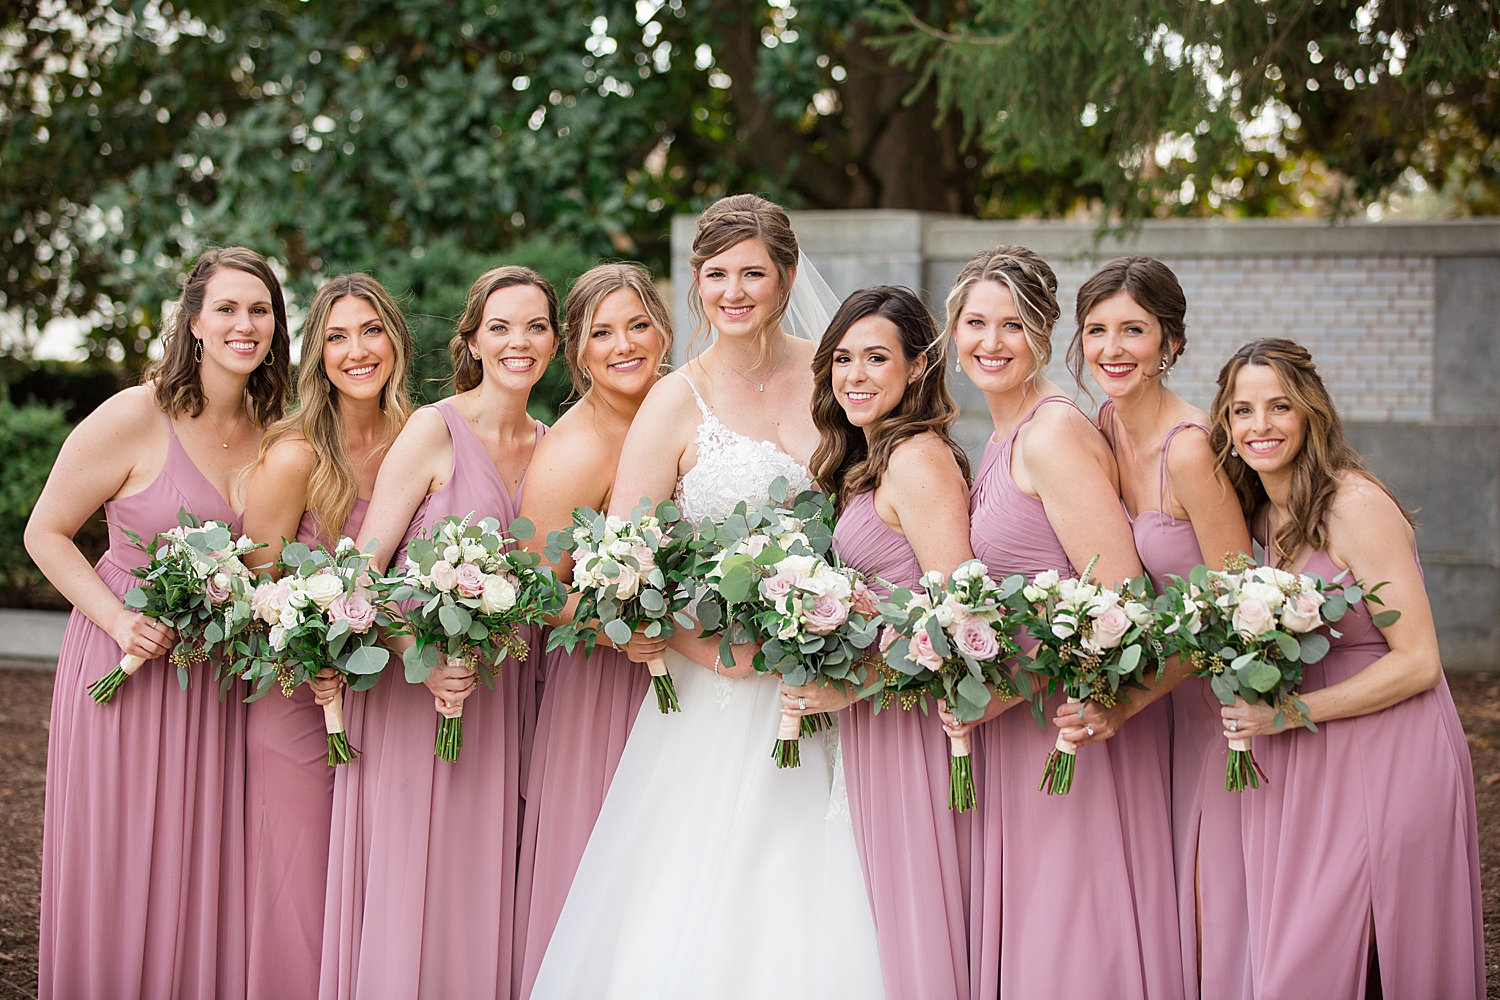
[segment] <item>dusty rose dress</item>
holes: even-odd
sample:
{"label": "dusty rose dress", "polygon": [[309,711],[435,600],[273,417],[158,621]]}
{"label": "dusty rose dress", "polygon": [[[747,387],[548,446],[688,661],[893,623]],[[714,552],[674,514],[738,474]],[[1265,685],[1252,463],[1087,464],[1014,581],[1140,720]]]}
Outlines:
{"label": "dusty rose dress", "polygon": [[[974,731],[973,750],[979,806],[973,821],[970,991],[974,998],[1071,996],[1106,983],[1109,996],[1123,1000],[1173,1000],[1184,995],[1172,860],[1170,810],[1170,718],[1160,701],[1131,719],[1114,738],[1079,750],[1071,794],[1048,796],[1036,787],[1057,734],[1050,721],[1064,697],[1060,692],[1045,702],[1045,727],[1038,727],[1026,705],[1018,706]],[[1019,571],[1029,577],[1048,569],[1076,574],[1048,521],[1042,503],[1018,489],[1009,471],[1016,433],[1043,403],[1074,404],[1060,395],[1038,403],[1007,440],[988,444],[971,495],[972,550],[997,580]]]}
{"label": "dusty rose dress", "polygon": [[[247,979],[250,1000],[293,1000],[317,997],[323,926],[329,838],[335,769],[327,765],[327,745],[323,714],[308,686],[300,685],[289,699],[276,688],[247,707],[246,831]],[[319,538],[312,513],[304,513],[295,536],[303,544],[332,546],[337,540]],[[356,538],[368,508],[368,500],[358,497],[340,533]],[[346,702],[360,693],[344,691]]]}
{"label": "dusty rose dress", "polygon": [[[1486,995],[1485,963],[1475,798],[1468,745],[1445,679],[1436,687],[1376,713],[1320,723],[1316,734],[1303,729],[1254,739],[1254,752],[1268,779],[1259,790],[1244,794],[1244,832],[1252,968],[1256,998],[1361,997],[1365,992],[1372,921],[1384,997],[1477,998]],[[1341,620],[1329,654],[1304,670],[1303,693],[1344,681],[1390,651],[1361,604]],[[1303,570],[1332,580],[1339,572],[1326,553],[1317,552]]]}
{"label": "dusty rose dress", "polygon": [[651,687],[649,670],[614,649],[599,647],[587,658],[580,644],[571,654],[561,647],[545,655],[545,684],[539,712],[527,783],[518,883],[514,970],[519,998],[527,998],[633,724]]}
{"label": "dusty rose dress", "polygon": [[[407,683],[399,666],[345,708],[350,739],[362,752],[355,762],[336,769],[319,996],[327,1000],[400,997],[404,1000],[487,1000],[509,996],[519,827],[523,686],[535,684],[534,668],[507,660],[496,673],[493,691],[482,686],[464,702],[464,743],[459,761],[448,764],[433,755],[437,721],[432,695],[424,685]],[[434,404],[447,423],[453,446],[453,469],[447,485],[424,500],[408,531],[408,539],[445,516],[477,512],[509,525],[520,502],[509,496],[489,454],[466,421],[447,401]]]}
{"label": "dusty rose dress", "polygon": [[[85,690],[117,665],[122,651],[107,633],[74,609],[68,624],[58,663],[49,734],[41,889],[39,995],[43,998],[182,998],[236,997],[245,992],[244,855],[244,693],[238,682],[223,699],[209,664],[192,667],[190,688],[180,690],[176,669],[163,658],[149,661],[121,686],[108,706],[92,702]],[[168,451],[161,474],[141,492],[105,504],[111,543],[95,571],[117,596],[141,582],[127,571],[149,561],[121,532],[133,529],[148,546],[157,533],[176,526],[179,508],[239,528],[240,519],[192,462],[169,423]]]}
{"label": "dusty rose dress", "polygon": [[[1249,934],[1240,808],[1245,795],[1223,788],[1228,745],[1222,734],[1219,703],[1206,678],[1188,678],[1169,694],[1172,717],[1172,787],[1173,831],[1184,984],[1187,996],[1216,1000],[1233,1000],[1252,996],[1249,963]],[[1201,425],[1184,422],[1173,427],[1163,443],[1159,476],[1159,509],[1142,510],[1131,522],[1138,555],[1159,594],[1172,574],[1185,579],[1203,559],[1191,520],[1174,519],[1167,473],[1167,453],[1175,437],[1187,428],[1208,433]],[[1100,425],[1108,426],[1109,402],[1100,409]]]}
{"label": "dusty rose dress", "polygon": [[[887,996],[917,1000],[966,1000],[970,996],[966,900],[969,815],[948,810],[949,743],[934,706],[902,710],[898,702],[876,714],[869,701],[859,701],[839,713],[841,744],[854,833],[872,908]],[[914,587],[922,571],[905,536],[884,524],[876,510],[872,491],[853,497],[835,525],[834,547],[844,562],[864,573],[882,598],[890,593],[875,578],[897,586]]]}

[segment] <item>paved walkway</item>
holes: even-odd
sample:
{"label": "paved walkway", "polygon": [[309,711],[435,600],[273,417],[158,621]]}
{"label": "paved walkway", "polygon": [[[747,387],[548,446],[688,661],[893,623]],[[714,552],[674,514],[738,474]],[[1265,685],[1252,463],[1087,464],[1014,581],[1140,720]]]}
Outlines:
{"label": "paved walkway", "polygon": [[68,617],[66,612],[0,609],[0,668],[14,668],[55,670]]}

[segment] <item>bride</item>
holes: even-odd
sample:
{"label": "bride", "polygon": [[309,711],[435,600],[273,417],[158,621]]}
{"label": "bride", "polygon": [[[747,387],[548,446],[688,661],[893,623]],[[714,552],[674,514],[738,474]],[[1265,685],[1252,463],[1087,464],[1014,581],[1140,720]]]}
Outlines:
{"label": "bride", "polygon": [[[873,921],[853,837],[835,731],[805,739],[800,768],[779,770],[770,756],[780,713],[779,681],[750,669],[754,645],[734,646],[735,667],[719,662],[717,640],[679,629],[664,654],[682,705],[681,714],[661,715],[652,696],[645,699],[535,981],[532,998],[880,998],[883,992]],[[799,247],[784,210],[754,195],[735,195],[713,204],[699,220],[692,254],[694,311],[718,333],[714,344],[651,390],[626,437],[609,513],[627,516],[641,497],[674,497],[689,520],[726,517],[738,502],[766,503],[771,481],[785,476],[795,494],[811,485],[805,465],[819,439],[810,415],[812,343],[782,332],[797,270]]]}

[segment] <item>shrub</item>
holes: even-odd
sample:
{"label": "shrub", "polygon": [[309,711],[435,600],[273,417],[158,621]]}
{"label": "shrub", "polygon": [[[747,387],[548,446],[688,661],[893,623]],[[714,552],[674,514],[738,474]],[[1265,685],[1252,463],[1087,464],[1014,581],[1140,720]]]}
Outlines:
{"label": "shrub", "polygon": [[64,406],[14,405],[4,389],[0,387],[0,606],[57,606],[59,598],[33,563],[24,548],[23,535],[27,520],[45,482],[63,442],[71,428],[64,416]]}

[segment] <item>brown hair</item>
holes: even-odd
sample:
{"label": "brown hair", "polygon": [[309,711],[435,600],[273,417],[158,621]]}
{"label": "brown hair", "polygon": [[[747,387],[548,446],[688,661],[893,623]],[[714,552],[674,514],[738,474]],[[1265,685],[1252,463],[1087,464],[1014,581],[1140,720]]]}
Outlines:
{"label": "brown hair", "polygon": [[710,327],[698,289],[698,272],[705,262],[749,239],[758,240],[765,248],[777,272],[780,285],[779,299],[759,334],[762,344],[762,361],[767,350],[770,335],[778,329],[790,300],[793,272],[799,260],[799,245],[786,212],[779,206],[754,194],[739,194],[723,198],[710,205],[699,218],[689,261],[693,274],[693,282],[688,296],[689,306],[698,324],[688,347],[690,354]]}
{"label": "brown hair", "polygon": [[290,341],[285,303],[280,283],[265,256],[243,246],[209,249],[200,255],[189,272],[176,307],[167,322],[163,335],[164,357],[148,367],[142,379],[147,384],[154,384],[155,404],[170,416],[198,417],[206,404],[190,322],[201,314],[208,283],[221,269],[239,270],[260,279],[270,294],[274,324],[270,349],[264,362],[251,373],[246,387],[246,409],[258,427],[266,427],[281,417],[290,380]]}
{"label": "brown hair", "polygon": [[538,288],[546,299],[549,322],[556,342],[560,325],[557,293],[552,285],[532,268],[516,265],[505,265],[488,270],[475,281],[468,293],[464,310],[456,324],[456,332],[448,346],[453,365],[453,384],[456,392],[464,392],[479,386],[483,380],[483,365],[473,355],[471,349],[472,340],[479,328],[488,298],[495,292],[508,287],[529,286]]}
{"label": "brown hair", "polygon": [[1107,262],[1085,281],[1078,291],[1075,312],[1077,328],[1067,352],[1067,363],[1076,383],[1088,394],[1083,378],[1085,363],[1083,346],[1084,326],[1087,315],[1102,302],[1123,291],[1158,321],[1162,336],[1161,352],[1165,367],[1146,375],[1148,380],[1164,379],[1187,348],[1185,317],[1187,306],[1185,295],[1174,272],[1161,261],[1145,255],[1129,255]]}
{"label": "brown hair", "polygon": [[592,380],[584,364],[584,357],[597,310],[604,299],[614,292],[627,289],[637,293],[646,314],[662,338],[662,350],[657,369],[669,362],[673,334],[668,310],[646,269],[635,263],[605,263],[588,270],[575,281],[566,298],[562,350],[574,391],[580,398],[592,387]]}
{"label": "brown hair", "polygon": [[[945,385],[945,344],[930,313],[911,290],[890,286],[877,286],[855,292],[840,306],[820,341],[813,360],[814,391],[811,412],[821,437],[809,466],[822,491],[834,497],[840,511],[850,498],[877,486],[887,470],[892,452],[903,442],[929,430],[942,438],[952,451],[966,481],[972,480],[968,458],[950,435],[960,411]],[[871,428],[869,442],[863,429],[853,426],[833,390],[831,377],[835,351],[851,326],[870,315],[886,319],[896,327],[902,354],[909,365],[925,355],[928,364],[920,377],[908,385],[896,407]]]}
{"label": "brown hair", "polygon": [[296,409],[269,429],[262,440],[258,466],[276,442],[288,436],[298,436],[311,446],[316,460],[308,482],[306,509],[313,514],[321,538],[336,541],[358,497],[358,478],[348,454],[346,435],[340,412],[341,395],[326,374],[323,361],[325,333],[333,307],[345,297],[357,297],[370,305],[391,340],[395,362],[381,394],[380,407],[386,418],[386,434],[381,448],[390,447],[413,409],[406,383],[413,347],[409,330],[399,306],[383,286],[366,274],[354,273],[332,278],[319,288],[309,306],[303,329]]}
{"label": "brown hair", "polygon": [[1225,470],[1238,495],[1247,520],[1269,500],[1260,476],[1234,452],[1229,426],[1237,376],[1248,365],[1269,367],[1275,372],[1288,399],[1307,422],[1303,445],[1293,459],[1288,505],[1289,519],[1268,542],[1268,562],[1288,561],[1305,547],[1319,552],[1328,546],[1324,521],[1344,473],[1356,473],[1383,489],[1410,523],[1415,524],[1412,513],[1402,506],[1392,491],[1374,475],[1345,437],[1339,414],[1316,369],[1311,354],[1302,346],[1287,339],[1267,338],[1244,344],[1223,366],[1216,381],[1219,387],[1212,405],[1210,441],[1220,466]]}
{"label": "brown hair", "polygon": [[1051,356],[1051,334],[1061,311],[1056,298],[1058,283],[1055,273],[1042,257],[1030,249],[1016,245],[1000,245],[974,255],[963,267],[946,299],[946,321],[943,333],[945,342],[955,338],[960,315],[971,291],[981,281],[988,280],[1004,284],[1011,294],[1035,363],[1027,381],[1040,377]]}

